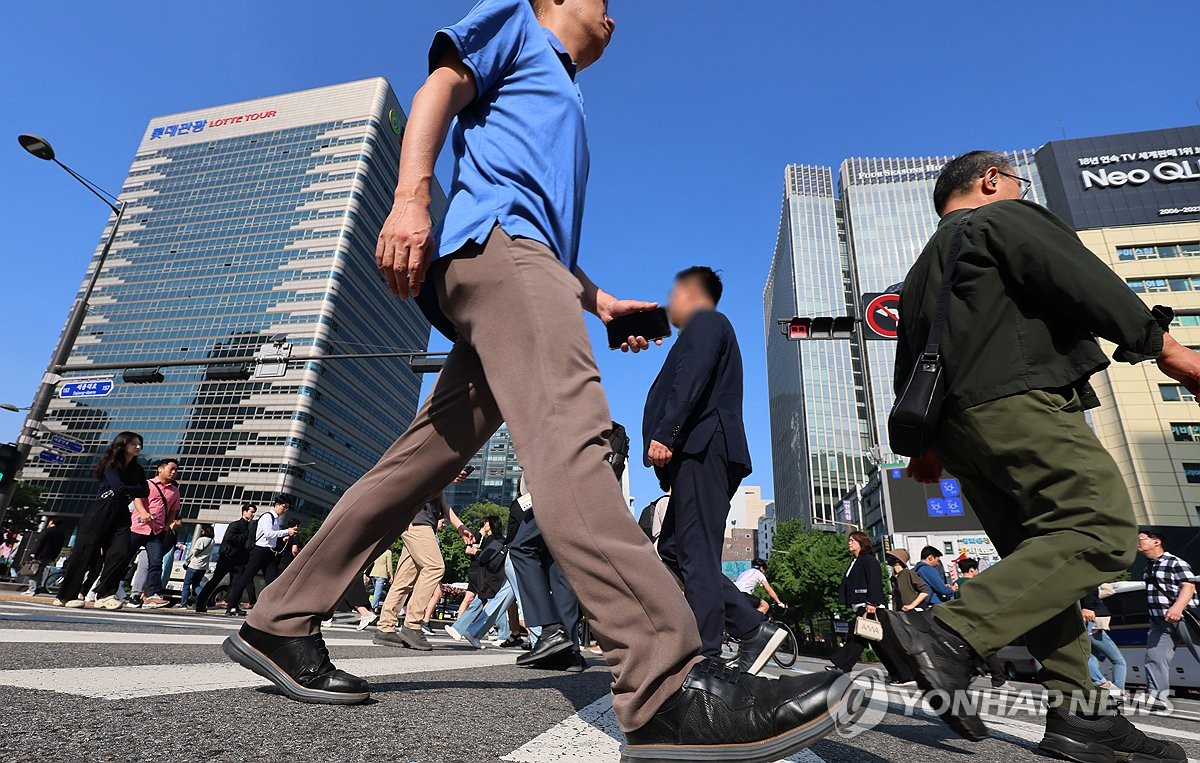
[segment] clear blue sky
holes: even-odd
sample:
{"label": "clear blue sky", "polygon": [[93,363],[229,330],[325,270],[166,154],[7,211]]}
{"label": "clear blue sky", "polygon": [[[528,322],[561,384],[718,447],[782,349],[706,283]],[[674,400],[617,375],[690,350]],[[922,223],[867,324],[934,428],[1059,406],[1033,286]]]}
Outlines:
{"label": "clear blue sky", "polygon": [[[818,3],[777,0],[749,3],[709,0],[612,0],[618,33],[604,61],[580,75],[589,110],[594,162],[581,255],[593,279],[618,295],[654,299],[665,294],[672,273],[687,264],[706,263],[723,269],[728,289],[722,306],[739,330],[747,373],[746,418],[757,471],[749,480],[772,494],[761,293],[775,244],[785,163],[835,164],[846,157],[953,153],[977,147],[1031,148],[1053,139],[1200,123],[1200,5],[1196,1],[1059,3],[1016,0],[1004,3]],[[11,18],[0,30],[0,221],[4,233],[0,290],[5,342],[0,347],[0,401],[28,405],[105,219],[104,207],[63,173],[24,154],[14,139],[27,131],[50,138],[62,159],[109,190],[119,188],[146,123],[152,116],[373,76],[387,76],[406,105],[424,77],[426,48],[435,29],[464,15],[472,0],[349,3],[212,1],[207,3],[67,4]],[[604,379],[616,418],[639,431],[642,402],[662,355],[627,357],[607,352],[598,325],[593,328]],[[646,470],[634,470],[634,491],[642,503],[658,490]],[[0,441],[16,437],[20,416],[0,411]]]}

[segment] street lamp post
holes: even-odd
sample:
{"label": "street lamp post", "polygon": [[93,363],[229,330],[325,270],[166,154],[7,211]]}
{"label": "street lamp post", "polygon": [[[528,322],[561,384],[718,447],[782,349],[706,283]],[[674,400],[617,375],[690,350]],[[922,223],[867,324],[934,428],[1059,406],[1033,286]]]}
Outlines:
{"label": "street lamp post", "polygon": [[[36,435],[42,425],[60,377],[55,369],[66,364],[86,317],[87,305],[115,239],[126,208],[126,203],[109,194],[58,160],[49,142],[34,135],[20,135],[17,140],[23,148],[36,158],[54,162],[105,203],[116,215],[90,278],[83,292],[77,296],[46,373],[42,379],[16,444],[19,464],[23,464],[36,441]],[[0,494],[0,526],[2,524],[16,487],[15,481]]]}

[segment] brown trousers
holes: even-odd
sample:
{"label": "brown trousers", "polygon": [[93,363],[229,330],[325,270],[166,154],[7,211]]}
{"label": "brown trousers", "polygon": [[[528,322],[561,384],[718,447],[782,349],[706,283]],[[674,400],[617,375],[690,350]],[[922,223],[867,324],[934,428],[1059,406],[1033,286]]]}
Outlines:
{"label": "brown trousers", "polygon": [[311,635],[361,570],[406,529],[423,502],[441,490],[505,420],[533,494],[538,496],[538,520],[548,546],[575,590],[613,673],[614,708],[620,725],[626,732],[642,727],[679,688],[698,657],[700,642],[694,617],[677,584],[632,517],[606,458],[611,419],[581,310],[582,286],[544,245],[527,239],[513,239],[497,226],[484,246],[470,244],[453,256],[435,261],[425,288],[435,288],[443,310],[460,334],[432,391],[409,428],[374,467],[343,495],[321,528],[283,575],[262,593],[248,620],[251,626],[279,636]]}
{"label": "brown trousers", "polygon": [[377,629],[386,632],[395,632],[400,612],[408,602],[404,623],[407,628],[420,629],[427,606],[441,583],[445,570],[445,564],[435,531],[429,525],[411,525],[402,534],[404,546],[389,592],[382,606]]}

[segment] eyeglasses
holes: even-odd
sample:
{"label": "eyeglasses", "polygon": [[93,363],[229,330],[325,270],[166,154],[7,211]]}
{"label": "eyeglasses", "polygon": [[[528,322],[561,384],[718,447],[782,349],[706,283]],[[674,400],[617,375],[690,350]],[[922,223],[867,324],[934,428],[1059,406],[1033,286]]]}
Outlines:
{"label": "eyeglasses", "polygon": [[1007,172],[998,171],[998,174],[1015,180],[1021,183],[1022,191],[1020,198],[1023,199],[1027,198],[1033,186],[1033,181]]}

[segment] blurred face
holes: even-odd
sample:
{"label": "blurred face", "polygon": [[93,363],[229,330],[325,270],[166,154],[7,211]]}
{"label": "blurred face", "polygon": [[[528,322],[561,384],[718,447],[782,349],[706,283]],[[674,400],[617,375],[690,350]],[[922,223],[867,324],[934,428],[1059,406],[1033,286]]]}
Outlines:
{"label": "blurred face", "polygon": [[242,515],[244,519],[251,520],[256,516],[257,509],[253,507],[247,509],[243,511]]}
{"label": "blurred face", "polygon": [[848,548],[850,552],[855,556],[859,555],[861,551],[861,547],[856,539],[851,538],[848,542]]}
{"label": "blurred face", "polygon": [[284,515],[289,509],[288,505],[283,503],[276,503],[274,506],[274,510],[277,515],[280,516]]}
{"label": "blurred face", "polygon": [[711,300],[707,299],[702,289],[694,278],[686,278],[676,281],[673,285],[668,298],[667,311],[670,322],[675,328],[680,329],[686,326],[697,311],[703,308],[711,307]]}
{"label": "blurred face", "polygon": [[567,23],[578,32],[578,36],[585,47],[580,51],[574,51],[578,57],[577,63],[583,68],[600,59],[611,40],[615,29],[615,23],[609,15],[609,0],[555,0],[550,4],[559,13],[563,14]]}
{"label": "blurred face", "polygon": [[125,454],[126,460],[130,461],[137,457],[142,452],[143,442],[139,437],[131,440],[125,445]]}
{"label": "blurred face", "polygon": [[178,468],[177,464],[173,463],[165,463],[167,464],[160,465],[157,472],[159,479],[164,482],[172,482],[176,479]]}

